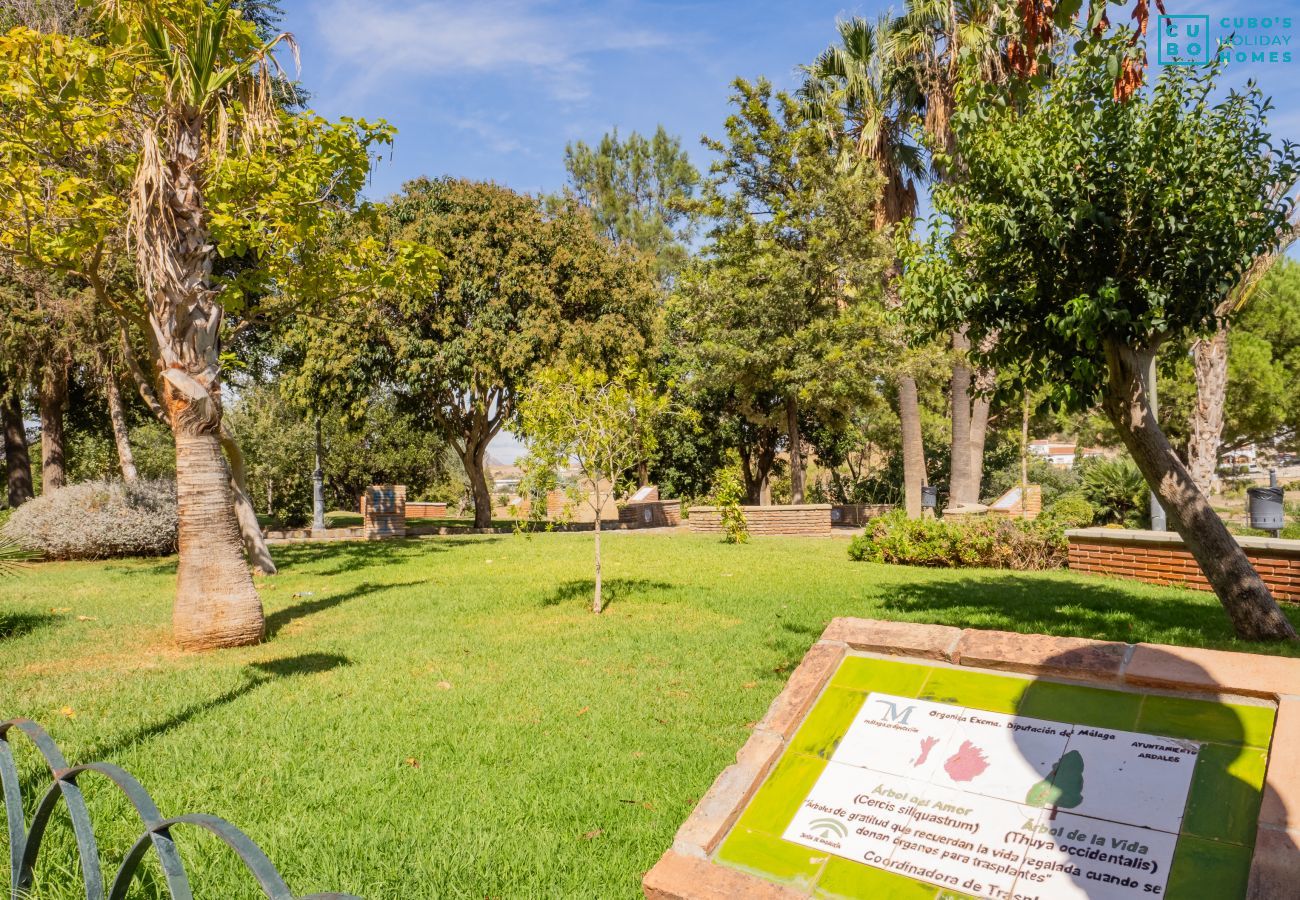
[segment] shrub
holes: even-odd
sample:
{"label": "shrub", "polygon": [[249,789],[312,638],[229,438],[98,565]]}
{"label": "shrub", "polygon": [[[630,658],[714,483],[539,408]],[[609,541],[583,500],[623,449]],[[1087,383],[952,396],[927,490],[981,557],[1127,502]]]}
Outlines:
{"label": "shrub", "polygon": [[1080,492],[1069,492],[1059,496],[1051,505],[1046,508],[1043,515],[1044,519],[1064,529],[1089,527],[1095,522],[1097,513],[1092,503]]}
{"label": "shrub", "polygon": [[1054,523],[987,517],[948,522],[941,519],[909,519],[897,512],[871,521],[863,533],[850,542],[849,555],[852,560],[947,568],[976,567],[1033,570],[1060,568],[1066,565],[1067,547],[1063,532]]}
{"label": "shrub", "polygon": [[720,471],[714,490],[714,502],[719,508],[724,543],[733,544],[746,543],[749,538],[748,525],[742,506],[744,491],[737,465],[730,465]]}
{"label": "shrub", "polygon": [[2,532],[10,539],[48,559],[96,559],[125,556],[147,556],[169,554],[176,550],[178,521],[174,484],[166,481],[144,481],[129,485],[113,481],[92,481],[73,485],[41,495],[15,510]]}

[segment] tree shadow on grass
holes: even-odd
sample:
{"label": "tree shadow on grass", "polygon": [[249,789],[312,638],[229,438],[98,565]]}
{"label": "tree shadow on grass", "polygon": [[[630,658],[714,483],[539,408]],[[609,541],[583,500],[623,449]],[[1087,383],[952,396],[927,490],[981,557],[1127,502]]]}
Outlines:
{"label": "tree shadow on grass", "polygon": [[[1176,634],[1194,632],[1207,641],[1226,642],[1233,639],[1233,631],[1223,610],[1208,593],[1184,591],[1149,597],[1103,581],[1085,583],[1023,575],[988,575],[941,582],[915,582],[892,586],[881,600],[881,609],[926,621],[955,626],[1127,641],[1136,640],[1181,643]],[[1290,611],[1292,619],[1300,619],[1295,610]]]}
{"label": "tree shadow on grass", "polygon": [[94,745],[88,752],[88,759],[107,761],[125,749],[171,732],[203,714],[217,709],[233,702],[268,683],[285,678],[318,674],[351,664],[351,659],[337,654],[310,652],[247,665],[243,668],[240,684],[218,695],[189,705],[155,722],[147,724],[102,744]]}
{"label": "tree shadow on grass", "polygon": [[372,567],[412,561],[429,555],[499,541],[497,536],[479,537],[443,537],[419,539],[398,539],[375,541],[335,542],[331,541],[295,543],[277,546],[272,549],[273,556],[280,568],[309,566],[320,563],[333,564],[329,568],[312,573],[322,575],[337,575]]}
{"label": "tree shadow on grass", "polygon": [[305,600],[276,611],[266,617],[266,638],[272,638],[292,622],[362,597],[392,589],[416,586],[424,583],[419,581],[377,584],[365,582],[347,591]]}
{"label": "tree shadow on grass", "polygon": [[[603,606],[607,609],[611,605],[639,594],[647,594],[671,590],[677,586],[666,582],[643,579],[614,578],[603,580],[602,593]],[[594,595],[595,585],[594,579],[574,579],[562,583],[540,601],[543,607],[553,607],[564,603],[582,599],[590,603]]]}
{"label": "tree shadow on grass", "polygon": [[44,613],[0,612],[0,642],[18,638],[39,630],[53,626],[60,622],[60,617]]}

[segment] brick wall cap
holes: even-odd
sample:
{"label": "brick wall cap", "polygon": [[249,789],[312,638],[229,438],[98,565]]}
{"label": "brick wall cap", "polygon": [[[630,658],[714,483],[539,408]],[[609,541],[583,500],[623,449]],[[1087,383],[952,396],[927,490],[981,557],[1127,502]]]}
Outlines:
{"label": "brick wall cap", "polygon": [[1136,644],[1124,672],[1124,682],[1137,686],[1222,693],[1233,693],[1270,699],[1300,693],[1300,659],[1257,654],[1152,644]]}
{"label": "brick wall cap", "polygon": [[830,622],[820,638],[825,641],[842,642],[854,650],[943,661],[952,661],[952,653],[963,631],[953,626],[848,617],[837,617]]}
{"label": "brick wall cap", "polygon": [[647,900],[685,900],[689,898],[706,898],[716,900],[723,898],[742,897],[752,900],[791,900],[808,897],[807,892],[776,884],[738,870],[715,865],[704,860],[683,855],[669,850],[643,878],[643,891]]}
{"label": "brick wall cap", "polygon": [[[1175,532],[1166,532],[1132,529],[1085,528],[1066,530],[1065,535],[1070,542],[1083,542],[1100,541],[1114,543],[1156,545],[1175,545],[1183,548],[1183,539]],[[1267,550],[1288,554],[1300,555],[1300,540],[1233,535],[1243,549]]]}
{"label": "brick wall cap", "polygon": [[[783,504],[774,504],[766,506],[759,506],[741,505],[741,509],[747,511],[774,512],[787,511],[832,510],[832,504],[803,504],[799,505]],[[697,511],[708,512],[719,511],[721,507],[715,506],[698,505],[691,507],[692,513]]]}

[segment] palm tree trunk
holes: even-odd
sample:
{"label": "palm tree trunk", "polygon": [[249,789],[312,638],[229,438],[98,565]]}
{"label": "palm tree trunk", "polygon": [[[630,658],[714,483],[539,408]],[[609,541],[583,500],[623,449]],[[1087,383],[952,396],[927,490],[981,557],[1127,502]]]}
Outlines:
{"label": "palm tree trunk", "polygon": [[1169,521],[1201,568],[1227,612],[1237,635],[1245,640],[1294,640],[1298,635],[1233,536],[1202,494],[1164,435],[1151,408],[1149,389],[1145,381],[1155,350],[1138,350],[1111,340],[1105,344],[1109,375],[1103,398],[1103,408],[1168,515]]}
{"label": "palm tree trunk", "polygon": [[34,494],[29,452],[21,406],[16,395],[4,396],[4,385],[0,383],[0,418],[3,424],[7,485],[7,501],[10,508],[15,508],[33,498]]}
{"label": "palm tree trunk", "polygon": [[240,533],[231,492],[231,477],[218,434],[211,430],[193,433],[178,428],[175,432],[177,463],[177,495],[179,519],[179,557],[173,627],[176,640],[183,649],[198,650],[254,644],[262,640],[265,628],[263,610],[241,548]]}
{"label": "palm tree trunk", "polygon": [[969,445],[971,462],[968,486],[969,492],[962,502],[980,503],[984,470],[984,456],[987,437],[991,403],[988,395],[977,395],[972,404],[972,410]]}
{"label": "palm tree trunk", "polygon": [[223,310],[210,283],[214,256],[202,191],[204,121],[199,112],[180,108],[165,123],[165,141],[152,131],[145,132],[132,195],[131,216],[138,274],[149,309],[149,333],[160,397],[175,439],[179,532],[179,564],[173,620],[176,642],[186,650],[258,644],[264,633],[263,611],[243,551],[230,470],[221,447],[222,400],[219,355]]}
{"label": "palm tree trunk", "polygon": [[42,467],[41,472],[42,494],[66,486],[64,423],[64,413],[67,396],[67,367],[60,361],[54,361],[46,368],[42,375],[38,392],[38,400],[41,430]]}
{"label": "palm tree trunk", "polygon": [[798,402],[796,397],[792,395],[787,400],[786,407],[787,429],[789,447],[791,478],[791,501],[793,505],[803,504],[805,490],[801,435],[798,420]]}
{"label": "palm tree trunk", "polygon": [[129,433],[124,404],[118,384],[112,372],[104,372],[105,387],[110,420],[123,480],[127,483],[135,483],[138,479],[138,471],[134,461],[133,453],[129,440]]}
{"label": "palm tree trunk", "polygon": [[1192,351],[1197,391],[1189,421],[1188,466],[1192,478],[1201,492],[1208,497],[1212,492],[1224,422],[1224,410],[1228,377],[1228,326],[1225,321],[1215,332],[1211,338],[1195,341]]}
{"label": "palm tree trunk", "polygon": [[950,500],[955,505],[965,504],[972,492],[970,487],[971,473],[971,386],[972,374],[965,354],[970,348],[970,341],[963,330],[953,333],[951,340],[954,357],[950,382]]}
{"label": "palm tree trunk", "polygon": [[926,469],[917,384],[911,375],[899,375],[898,380],[898,402],[902,436],[902,447],[906,514],[908,518],[919,518],[922,513],[921,488],[926,484]]}

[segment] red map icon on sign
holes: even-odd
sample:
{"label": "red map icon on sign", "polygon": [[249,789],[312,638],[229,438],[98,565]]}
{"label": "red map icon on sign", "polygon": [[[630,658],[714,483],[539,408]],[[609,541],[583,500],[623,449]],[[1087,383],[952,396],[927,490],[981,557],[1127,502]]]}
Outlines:
{"label": "red map icon on sign", "polygon": [[938,738],[932,737],[926,737],[921,740],[920,745],[921,751],[919,756],[913,763],[913,767],[920,767],[926,762],[931,751],[939,742]]}
{"label": "red map icon on sign", "polygon": [[963,741],[958,751],[948,758],[944,764],[944,769],[953,781],[970,781],[984,772],[988,767],[988,762],[982,749],[968,741]]}

